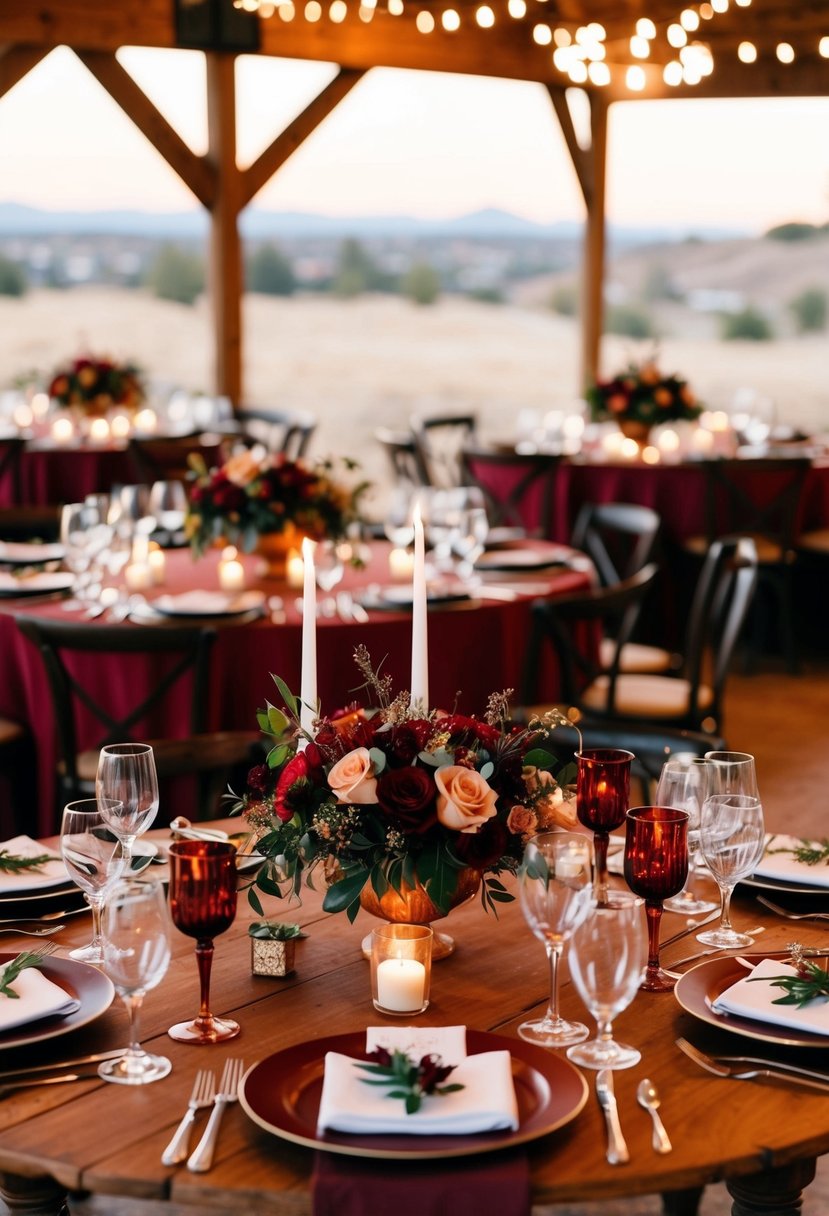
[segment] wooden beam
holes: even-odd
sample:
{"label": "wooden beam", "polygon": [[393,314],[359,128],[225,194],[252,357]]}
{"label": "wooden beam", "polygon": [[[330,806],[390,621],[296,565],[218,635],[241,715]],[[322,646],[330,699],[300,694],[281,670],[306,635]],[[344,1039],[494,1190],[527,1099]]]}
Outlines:
{"label": "wooden beam", "polygon": [[565,90],[557,86],[548,85],[547,89],[560,124],[585,202],[589,206],[593,191],[592,168],[592,157],[580,144],[577,137]]}
{"label": "wooden beam", "polygon": [[315,99],[285,128],[247,169],[242,172],[241,189],[242,204],[246,206],[304,141],[336,107],[366,73],[360,69],[341,69],[337,75]]}
{"label": "wooden beam", "polygon": [[603,294],[605,263],[606,225],[606,172],[608,115],[609,105],[605,93],[590,94],[591,118],[591,188],[587,202],[587,216],[583,255],[583,279],[581,316],[582,338],[582,356],[581,363],[582,383],[585,388],[596,381],[598,375],[603,324]]}
{"label": "wooden beam", "polygon": [[235,407],[242,400],[242,345],[241,304],[243,289],[242,258],[238,222],[241,205],[241,178],[236,159],[235,55],[209,51],[206,56],[207,79],[208,159],[217,187],[211,210],[209,273],[209,291],[213,316],[215,360],[215,392],[229,397]]}
{"label": "wooden beam", "polygon": [[7,46],[0,49],[0,97],[4,96],[10,90],[22,79],[48,54],[48,50],[42,47],[22,46]]}
{"label": "wooden beam", "polygon": [[75,50],[79,58],[197,198],[204,206],[210,208],[215,197],[216,189],[215,175],[204,158],[194,153],[121,65],[112,53]]}

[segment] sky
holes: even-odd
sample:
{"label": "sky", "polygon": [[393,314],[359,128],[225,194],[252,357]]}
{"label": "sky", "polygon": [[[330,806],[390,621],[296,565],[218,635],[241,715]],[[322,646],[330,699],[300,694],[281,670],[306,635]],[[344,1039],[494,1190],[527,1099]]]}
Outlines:
{"label": "sky", "polygon": [[[546,91],[538,84],[442,74],[376,69],[367,75],[253,201],[256,207],[343,216],[400,214],[443,219],[493,206],[542,223],[583,219],[584,209],[578,185]],[[791,219],[819,223],[829,220],[829,98],[714,101],[694,100],[620,103],[611,107],[608,171],[608,215],[611,222],[628,226],[719,226],[755,233]],[[71,52],[59,47],[0,101],[0,199],[55,210],[136,209],[165,212],[191,209],[195,202],[185,187]],[[242,57],[237,66],[239,161],[248,162],[326,85],[336,69],[328,64]],[[204,58],[197,52],[126,48],[118,57],[195,152],[205,151]]]}

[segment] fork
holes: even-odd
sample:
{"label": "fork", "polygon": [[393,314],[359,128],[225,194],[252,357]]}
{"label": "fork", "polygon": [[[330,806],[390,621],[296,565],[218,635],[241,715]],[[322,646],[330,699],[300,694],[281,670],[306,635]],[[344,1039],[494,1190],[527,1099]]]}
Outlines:
{"label": "fork", "polygon": [[161,1157],[162,1165],[172,1165],[181,1162],[188,1156],[190,1134],[197,1110],[212,1106],[215,1093],[215,1073],[211,1070],[202,1069],[197,1072],[187,1108],[176,1130]]}
{"label": "fork", "polygon": [[704,1069],[722,1078],[748,1080],[762,1078],[785,1080],[824,1092],[829,1092],[829,1075],[810,1071],[793,1065],[778,1063],[751,1057],[710,1057],[682,1038],[678,1038],[675,1043],[687,1056]]}
{"label": "fork", "polygon": [[757,900],[762,904],[771,910],[787,919],[796,920],[806,919],[823,920],[829,920],[829,912],[793,912],[778,905],[763,896],[756,896]]}
{"label": "fork", "polygon": [[238,1100],[238,1091],[244,1069],[243,1059],[230,1058],[225,1063],[218,1090],[213,1101],[213,1108],[206,1128],[199,1143],[187,1161],[187,1168],[194,1172],[205,1172],[211,1167],[221,1121],[226,1106]]}
{"label": "fork", "polygon": [[31,930],[27,930],[16,928],[0,928],[0,933],[7,934],[35,937],[48,937],[60,931],[65,927],[61,922],[57,924],[50,925]]}

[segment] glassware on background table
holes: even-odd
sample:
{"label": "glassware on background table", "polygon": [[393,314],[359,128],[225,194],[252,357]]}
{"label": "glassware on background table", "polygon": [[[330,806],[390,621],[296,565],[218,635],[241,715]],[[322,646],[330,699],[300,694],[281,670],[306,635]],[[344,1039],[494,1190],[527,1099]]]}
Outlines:
{"label": "glassware on background table", "polygon": [[710,793],[734,793],[759,798],[759,794],[754,756],[748,753],[723,751],[708,751],[703,758],[714,766],[714,774]]}
{"label": "glassware on background table", "polygon": [[96,509],[85,503],[68,503],[61,508],[59,528],[59,539],[64,548],[64,563],[68,571],[73,575],[72,598],[63,602],[64,610],[73,610],[85,607],[88,599],[89,570],[92,558],[91,527],[97,519]]}
{"label": "glassware on background table", "polygon": [[92,912],[93,932],[90,943],[69,952],[68,958],[96,965],[103,962],[101,927],[102,909],[107,892],[126,870],[127,862],[121,843],[112,833],[107,815],[117,813],[118,806],[111,803],[103,809],[101,800],[93,798],[70,802],[63,810],[60,833],[60,850],[67,872],[72,880],[83,892]]}
{"label": "glassware on background table", "polygon": [[615,893],[608,893],[607,851],[610,832],[623,824],[628,807],[630,783],[630,767],[634,756],[630,751],[613,748],[598,748],[584,750],[576,754],[577,774],[576,808],[579,821],[594,832],[595,870],[595,895],[599,906],[615,899]]}
{"label": "glassware on background table", "polygon": [[199,1044],[215,1043],[235,1037],[240,1031],[239,1024],[231,1019],[214,1017],[209,1008],[210,977],[214,948],[213,939],[231,926],[236,913],[237,891],[236,848],[231,843],[199,840],[178,840],[169,847],[170,874],[169,896],[172,921],[180,931],[197,940],[196,955],[200,980],[200,1010],[195,1020],[175,1024],[167,1033],[177,1041]]}
{"label": "glassware on background table", "polygon": [[765,831],[762,805],[759,798],[744,794],[717,793],[709,797],[703,806],[700,829],[700,842],[702,854],[722,894],[722,913],[719,927],[695,935],[699,942],[721,949],[740,949],[754,944],[754,940],[750,935],[734,931],[730,919],[730,903],[734,888],[741,879],[750,876],[763,855],[765,844]]}
{"label": "glassware on background table", "polygon": [[648,934],[648,958],[646,971],[641,987],[647,991],[671,991],[676,981],[659,966],[659,933],[664,899],[679,892],[685,884],[688,872],[688,851],[687,832],[689,817],[686,811],[672,807],[653,806],[630,809],[626,816],[627,827],[624,857],[624,875],[630,889],[645,900]]}
{"label": "glassware on background table", "polygon": [[338,543],[331,540],[322,540],[316,544],[314,552],[314,561],[315,579],[318,587],[325,594],[320,606],[321,615],[332,616],[336,615],[336,602],[330,594],[342,580],[344,575],[344,563],[339,551]]}
{"label": "glassware on background table", "polygon": [[96,777],[96,793],[99,799],[113,802],[117,806],[107,809],[107,821],[112,831],[122,843],[127,863],[131,863],[134,841],[149,828],[156,816],[159,803],[158,783],[153,748],[148,744],[128,742],[105,745],[100,752]]}
{"label": "glassware on background table", "polygon": [[688,878],[684,887],[676,896],[665,900],[663,906],[665,910],[682,914],[693,915],[715,910],[717,903],[699,896],[695,888],[699,854],[699,828],[702,807],[706,799],[713,791],[712,786],[714,771],[712,764],[703,758],[688,754],[676,754],[668,759],[663,766],[657,786],[655,800],[656,806],[675,807],[688,813],[688,837],[689,865]]}
{"label": "glassware on background table", "polygon": [[573,935],[568,954],[570,971],[576,990],[597,1023],[598,1036],[567,1049],[567,1058],[584,1067],[618,1069],[631,1067],[640,1061],[641,1055],[639,1049],[617,1042],[613,1037],[612,1019],[631,1003],[640,985],[647,959],[647,940],[642,900],[630,892],[615,892],[614,903],[597,907]]}
{"label": "glassware on background table", "polygon": [[559,1013],[559,965],[566,942],[589,913],[593,904],[590,840],[585,836],[574,833],[545,832],[535,836],[527,843],[518,876],[520,901],[523,913],[533,933],[545,945],[550,971],[550,1000],[545,1016],[523,1022],[518,1029],[520,1038],[548,1049],[580,1042],[588,1036],[589,1030],[583,1023],[566,1021]]}
{"label": "glassware on background table", "polygon": [[188,506],[186,491],[183,484],[176,480],[161,480],[153,483],[150,489],[147,504],[147,514],[153,517],[161,530],[170,534],[175,533],[183,528]]}
{"label": "glassware on background table", "polygon": [[150,1054],[141,1047],[138,1035],[138,1014],[145,994],[157,986],[168,970],[170,958],[169,920],[163,885],[158,881],[123,880],[115,885],[108,898],[104,913],[104,969],[124,1003],[129,1017],[129,1046],[125,1055],[102,1063],[97,1071],[104,1080],[129,1085],[145,1084],[164,1078],[171,1070],[171,1062],[167,1057]]}

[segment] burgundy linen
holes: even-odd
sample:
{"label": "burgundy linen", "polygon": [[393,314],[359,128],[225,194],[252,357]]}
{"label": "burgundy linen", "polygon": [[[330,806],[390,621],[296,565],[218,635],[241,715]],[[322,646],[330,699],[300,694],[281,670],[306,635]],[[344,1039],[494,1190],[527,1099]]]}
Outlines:
{"label": "burgundy linen", "polygon": [[317,1152],[311,1182],[313,1216],[480,1216],[484,1213],[496,1213],[500,1216],[529,1216],[531,1206],[528,1161],[525,1150],[517,1149],[481,1156],[454,1159],[445,1163],[435,1160],[408,1162],[397,1160],[371,1160]]}

